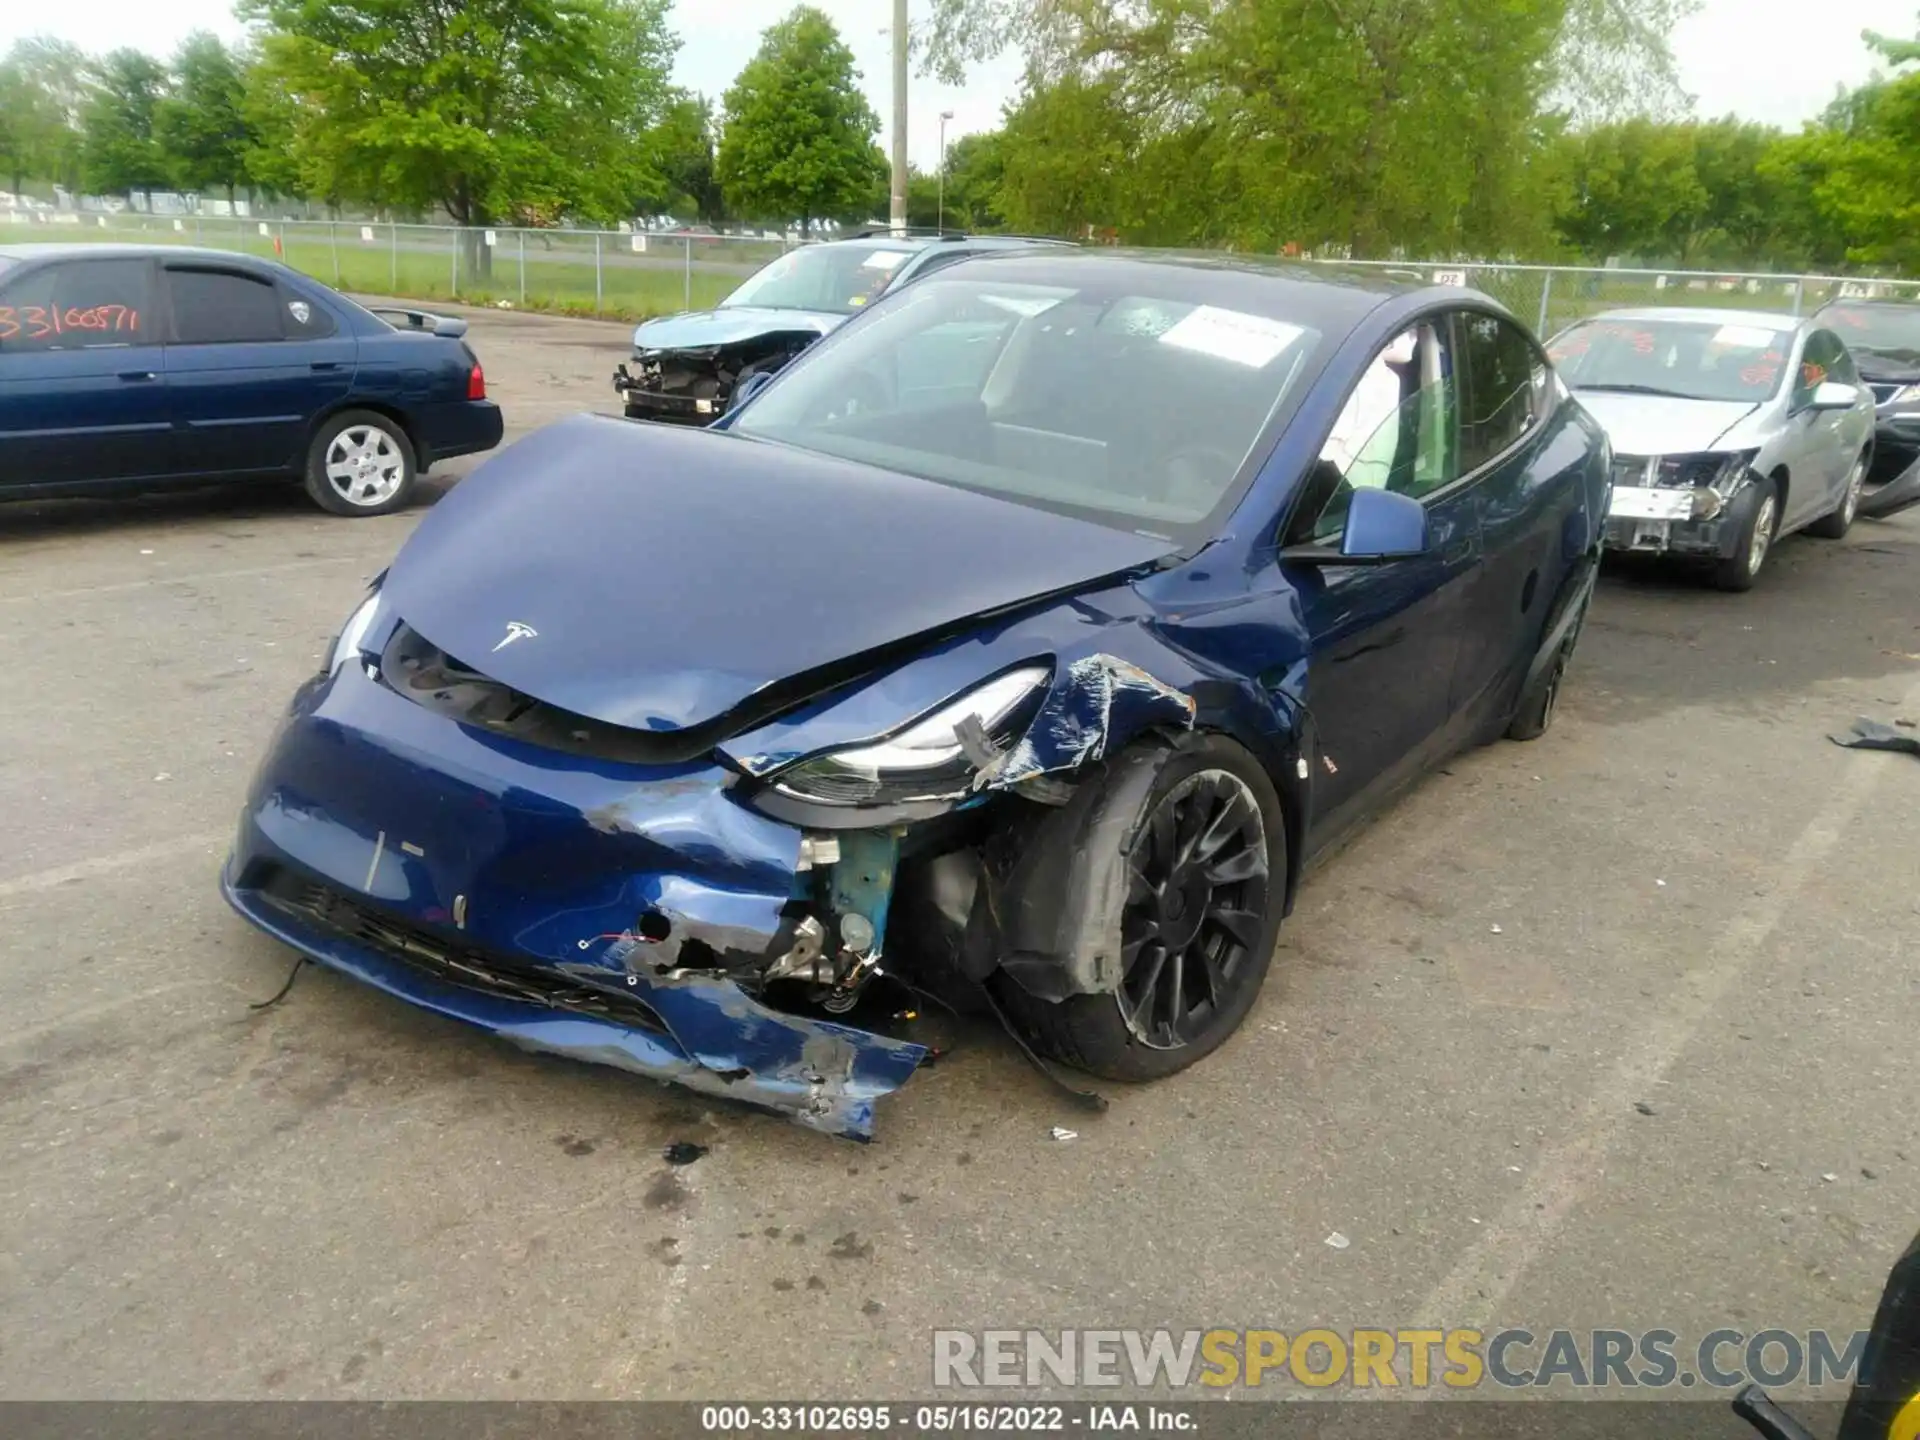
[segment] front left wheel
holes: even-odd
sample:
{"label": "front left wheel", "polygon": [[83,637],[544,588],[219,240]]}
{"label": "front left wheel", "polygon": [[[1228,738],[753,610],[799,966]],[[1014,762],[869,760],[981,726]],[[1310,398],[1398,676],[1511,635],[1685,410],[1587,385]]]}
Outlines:
{"label": "front left wheel", "polygon": [[403,428],[389,417],[370,411],[347,411],[330,418],[317,430],[309,449],[303,482],[310,496],[322,507],[337,515],[360,517],[383,515],[400,510],[409,502],[418,477],[415,451]]}
{"label": "front left wheel", "polygon": [[1037,1047],[1064,1063],[1108,1079],[1136,1081],[1166,1077],[1215,1051],[1238,1027],[1254,1004],[1269,967],[1284,903],[1287,870],[1285,833],[1278,796],[1269,778],[1247,752],[1223,737],[1206,736],[1164,751],[1146,799],[1121,843],[1129,883],[1120,919],[1121,979],[1116,991],[1044,1002],[1001,976],[995,992]]}

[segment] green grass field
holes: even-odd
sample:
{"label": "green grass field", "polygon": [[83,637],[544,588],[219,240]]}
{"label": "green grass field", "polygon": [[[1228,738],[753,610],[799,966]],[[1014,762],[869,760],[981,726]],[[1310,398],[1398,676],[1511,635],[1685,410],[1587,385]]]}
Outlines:
{"label": "green grass field", "polygon": [[[489,305],[505,301],[518,308],[636,320],[718,302],[755,268],[779,253],[778,245],[728,245],[726,254],[696,251],[699,265],[728,264],[739,269],[683,269],[676,241],[644,258],[631,252],[624,236],[605,238],[597,294],[593,237],[528,232],[523,258],[518,232],[501,231],[486,275],[473,274],[471,253],[460,253],[457,273],[449,232],[401,226],[395,238],[385,226],[374,227],[375,241],[363,241],[358,223],[341,222],[331,237],[323,228],[287,228],[281,258],[291,266],[345,291],[424,300],[455,298],[467,304]],[[126,222],[117,216],[111,225],[0,224],[0,243],[170,243],[201,245],[273,258],[275,242],[253,223],[187,221],[179,231],[167,219]]]}

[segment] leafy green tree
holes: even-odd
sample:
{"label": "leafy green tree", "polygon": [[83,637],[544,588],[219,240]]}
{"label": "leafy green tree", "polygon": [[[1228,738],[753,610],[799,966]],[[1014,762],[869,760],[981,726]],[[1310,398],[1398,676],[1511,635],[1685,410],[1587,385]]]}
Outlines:
{"label": "leafy green tree", "polygon": [[78,186],[79,122],[90,68],[84,53],[71,43],[44,37],[30,37],[17,41],[0,62],[0,171],[18,194],[29,179],[47,180],[71,188]]}
{"label": "leafy green tree", "polygon": [[1692,239],[1700,231],[1710,200],[1695,167],[1694,135],[1690,128],[1640,119],[1594,129],[1569,138],[1571,190],[1567,208],[1558,221],[1560,231],[1577,250],[1594,259],[1621,257],[1686,264],[1691,259]]}
{"label": "leafy green tree", "polygon": [[857,215],[869,207],[874,186],[879,122],[860,89],[852,54],[831,22],[820,10],[803,5],[763,33],[762,44],[724,97],[725,122],[717,156],[717,173],[732,213],[779,221],[797,220],[804,235],[816,219]]}
{"label": "leafy green tree", "polygon": [[1072,74],[1051,85],[1031,85],[1021,103],[1010,111],[1000,141],[1004,165],[995,200],[1010,229],[1021,232],[1072,236],[1122,223],[1129,166],[1140,147],[1139,127],[1123,105],[1120,80],[1112,76],[1091,80]]}
{"label": "leafy green tree", "polygon": [[[459,225],[480,228],[510,217],[567,213],[603,223],[623,214],[632,196],[646,189],[648,158],[641,137],[669,98],[666,76],[677,43],[666,26],[667,0],[242,0],[238,12],[262,28],[262,86],[277,86],[291,99],[278,124],[291,143],[301,189],[328,200],[357,200],[417,213],[440,209]],[[489,253],[471,236],[469,258],[482,271]]]}
{"label": "leafy green tree", "polygon": [[[1620,110],[1671,111],[1681,104],[1667,36],[1696,0],[1316,0],[934,0],[920,37],[924,66],[951,82],[972,62],[1014,44],[1029,64],[1022,100],[1008,118],[1004,198],[1009,223],[1057,228],[1070,216],[1149,243],[1210,244],[1262,250],[1295,246],[1372,256],[1406,250],[1492,254],[1549,248],[1554,197],[1566,183],[1554,139],[1566,112],[1587,120]],[[1048,145],[1088,140],[1084,155],[1049,153]]]}
{"label": "leafy green tree", "polygon": [[247,174],[247,156],[255,141],[245,115],[245,78],[240,60],[213,34],[201,30],[188,36],[173,58],[171,91],[157,105],[153,128],[176,185],[187,192],[223,188],[231,205]]}
{"label": "leafy green tree", "polygon": [[[649,135],[654,164],[661,181],[657,204],[651,206],[651,212],[690,210],[702,221],[715,224],[725,219],[724,197],[716,175],[715,139],[717,127],[712,103],[704,97],[681,93],[672,100]],[[644,206],[637,213],[650,213]]]}
{"label": "leafy green tree", "polygon": [[81,170],[85,186],[97,194],[124,194],[131,202],[132,194],[165,187],[168,182],[166,159],[155,137],[156,114],[167,89],[167,72],[160,63],[136,49],[124,48],[107,53],[94,68],[94,89],[82,109]]}
{"label": "leafy green tree", "polygon": [[248,189],[261,191],[271,198],[304,199],[308,193],[301,160],[314,146],[302,133],[320,125],[324,118],[312,106],[286,88],[279,73],[257,56],[242,72],[241,116],[248,139],[241,156]]}
{"label": "leafy green tree", "polygon": [[1005,228],[1006,223],[999,207],[999,192],[1005,175],[1005,149],[1003,132],[997,131],[967,135],[953,142],[948,149],[946,186],[949,223],[972,231],[991,231]]}

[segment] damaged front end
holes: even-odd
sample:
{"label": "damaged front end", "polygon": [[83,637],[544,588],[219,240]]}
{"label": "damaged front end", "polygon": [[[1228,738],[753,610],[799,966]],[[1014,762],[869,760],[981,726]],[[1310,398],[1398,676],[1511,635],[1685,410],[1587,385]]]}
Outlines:
{"label": "damaged front end", "polygon": [[[909,1079],[929,1049],[852,1019],[872,985],[887,976],[920,993],[983,980],[996,966],[1043,999],[1116,985],[1125,865],[1070,867],[1088,799],[1073,777],[1128,735],[1193,726],[1192,698],[1112,654],[1018,664],[874,740],[815,748],[806,739],[833,729],[788,716],[696,757],[672,734],[628,731],[557,711],[454,662],[397,619],[355,620],[330,671],[301,690],[255,782],[222,883],[229,902],[256,925],[315,959],[426,1009],[476,1025],[529,1050],[602,1063],[787,1114],[813,1129],[868,1140],[875,1101]],[[758,751],[777,740],[805,753]]]}
{"label": "damaged front end", "polygon": [[1752,469],[1758,450],[1691,455],[1615,456],[1613,492],[1605,534],[1606,547],[1614,551],[1722,560],[1736,553],[1757,492],[1758,474]]}
{"label": "damaged front end", "polygon": [[630,362],[617,366],[612,380],[627,418],[704,426],[725,415],[738,388],[757,374],[774,374],[821,337],[820,328],[764,332],[725,343],[680,347],[642,347],[638,345]]}

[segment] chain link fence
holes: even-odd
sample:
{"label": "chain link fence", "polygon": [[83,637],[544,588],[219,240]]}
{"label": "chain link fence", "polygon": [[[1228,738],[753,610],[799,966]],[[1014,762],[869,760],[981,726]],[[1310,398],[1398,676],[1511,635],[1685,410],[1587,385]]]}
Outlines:
{"label": "chain link fence", "polygon": [[[695,233],[532,228],[479,229],[379,222],[276,220],[185,215],[40,212],[0,212],[0,241],[42,240],[172,242],[271,256],[348,292],[636,318],[714,305],[748,276],[797,244],[793,240]],[[1459,263],[1313,261],[1420,282],[1476,288],[1502,302],[1546,338],[1581,318],[1611,309],[1663,305],[1808,314],[1837,297],[1920,297],[1920,282],[1809,275]]]}
{"label": "chain link fence", "polygon": [[700,233],[455,227],[355,221],[305,221],[122,213],[35,212],[31,217],[0,212],[0,242],[67,241],[179,243],[272,257],[345,291],[428,300],[448,297],[470,303],[635,318],[712,306],[762,266],[789,250],[797,242]]}
{"label": "chain link fence", "polygon": [[1845,298],[1920,298],[1920,282],[1816,275],[1447,263],[1348,262],[1337,263],[1418,283],[1447,284],[1476,289],[1500,301],[1547,339],[1576,321],[1609,310],[1657,306],[1718,308],[1799,316],[1810,314],[1833,300]]}

